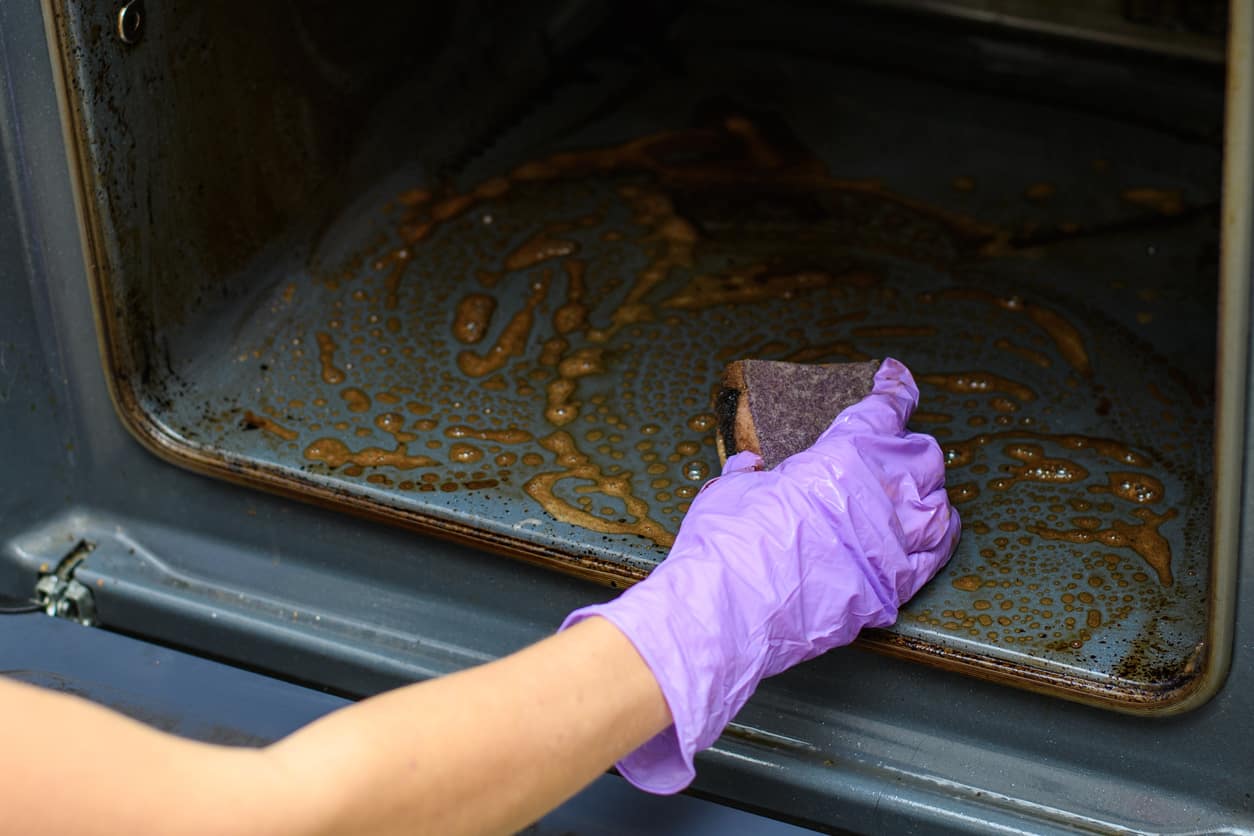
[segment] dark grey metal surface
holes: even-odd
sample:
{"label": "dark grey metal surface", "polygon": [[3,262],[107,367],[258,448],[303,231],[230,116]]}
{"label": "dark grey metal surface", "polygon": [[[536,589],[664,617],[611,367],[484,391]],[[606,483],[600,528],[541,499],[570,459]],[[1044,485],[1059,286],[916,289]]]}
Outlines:
{"label": "dark grey metal surface", "polygon": [[[4,154],[11,189],[3,193],[6,235],[0,236],[0,340],[6,347],[0,418],[0,456],[12,465],[0,491],[5,559],[0,561],[3,591],[26,595],[39,568],[16,558],[16,542],[68,522],[142,547],[134,557],[123,548],[102,551],[100,569],[87,561],[103,622],[354,693],[362,693],[507,652],[549,632],[569,609],[610,592],[490,555],[230,486],[173,469],[141,450],[117,423],[100,373],[48,67],[35,3],[15,2],[1,5]],[[1254,738],[1248,696],[1254,684],[1254,564],[1244,559],[1232,673],[1216,699],[1182,717],[1137,720],[849,649],[832,654],[766,683],[730,732],[701,762],[698,789],[817,823],[868,832],[1119,832],[1254,832],[1249,774]]]}
{"label": "dark grey metal surface", "polygon": [[[381,178],[352,171],[346,149],[312,158],[272,219],[235,217],[256,241],[245,247],[197,214],[229,196],[249,208],[265,204],[255,176],[290,181],[258,161],[291,155],[263,119],[245,163],[235,164],[236,142],[224,142],[212,199],[204,198],[199,124],[214,105],[187,93],[237,51],[234,71],[265,88],[275,69],[247,43],[221,41],[218,17],[154,11],[140,47],[91,36],[92,8],[76,5],[57,31],[65,42],[99,273],[99,293],[119,405],[136,431],[167,456],[200,470],[443,531],[491,548],[627,584],[662,558],[698,485],[717,469],[710,404],[724,362],[744,356],[817,362],[893,355],[914,368],[924,391],[916,426],[942,439],[967,532],[951,564],[880,641],[926,660],[1127,708],[1157,708],[1182,699],[1213,662],[1209,602],[1212,423],[1220,111],[1219,79],[1195,80],[1196,98],[1213,102],[1186,130],[1093,114],[1082,104],[1036,103],[982,89],[981,74],[956,85],[858,66],[831,54],[741,44],[754,25],[683,14],[669,36],[675,67],[603,51],[578,65],[468,164],[448,167],[449,151],[382,105],[338,117],[370,125],[365,135],[410,136],[413,149]],[[473,86],[446,114],[470,136],[501,101]],[[210,58],[134,95],[137,85],[202,38]],[[358,62],[359,85],[398,78],[430,69]],[[166,111],[178,113],[179,147],[153,145]],[[316,147],[339,135],[318,123],[299,142]],[[158,192],[159,208],[146,224],[139,195]],[[282,89],[285,107],[307,95],[321,115],[317,94]],[[325,85],[315,62],[292,76]]]}

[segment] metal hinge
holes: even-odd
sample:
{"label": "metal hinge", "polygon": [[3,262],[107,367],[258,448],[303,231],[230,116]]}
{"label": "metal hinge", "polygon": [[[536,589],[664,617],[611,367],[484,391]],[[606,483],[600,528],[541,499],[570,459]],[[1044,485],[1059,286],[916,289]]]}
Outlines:
{"label": "metal hinge", "polygon": [[74,571],[95,547],[94,543],[81,539],[52,571],[41,575],[35,586],[35,599],[48,615],[74,621],[86,626],[92,626],[96,623],[94,597],[90,589],[72,577]]}

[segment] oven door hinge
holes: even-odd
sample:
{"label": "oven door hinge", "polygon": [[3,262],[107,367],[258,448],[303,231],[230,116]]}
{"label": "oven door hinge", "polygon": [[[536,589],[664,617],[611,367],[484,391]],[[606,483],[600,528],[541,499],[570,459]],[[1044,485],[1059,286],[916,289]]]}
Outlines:
{"label": "oven door hinge", "polygon": [[86,626],[94,626],[96,622],[94,597],[90,589],[73,577],[73,573],[95,547],[94,543],[81,539],[68,554],[63,557],[52,571],[42,574],[35,586],[35,599],[48,615],[74,621]]}

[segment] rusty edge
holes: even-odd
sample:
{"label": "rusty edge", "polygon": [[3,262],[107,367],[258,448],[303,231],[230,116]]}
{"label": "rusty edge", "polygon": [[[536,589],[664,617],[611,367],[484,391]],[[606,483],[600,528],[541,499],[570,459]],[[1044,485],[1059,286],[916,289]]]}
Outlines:
{"label": "rusty edge", "polygon": [[[892,657],[913,660],[987,680],[1127,714],[1169,716],[1192,710],[1214,697],[1226,678],[1231,658],[1239,544],[1248,330],[1249,279],[1251,268],[1251,185],[1254,169],[1254,0],[1232,2],[1229,45],[1222,215],[1213,531],[1207,638],[1199,650],[1195,671],[1159,688],[1129,689],[1126,684],[1077,679],[1049,670],[965,652],[882,631],[867,631],[856,644]],[[151,419],[143,410],[126,371],[126,348],[113,325],[115,314],[106,281],[108,270],[98,205],[86,199],[94,180],[82,103],[70,96],[72,58],[61,0],[42,0],[46,33],[58,101],[103,370],[112,402],[124,426],[144,447],[166,461],[193,471],[374,520],[381,520],[617,588],[633,585],[647,575],[645,570],[595,558],[575,556],[503,535],[397,508],[385,508],[367,498],[302,479],[301,475],[264,467],[192,447]]]}

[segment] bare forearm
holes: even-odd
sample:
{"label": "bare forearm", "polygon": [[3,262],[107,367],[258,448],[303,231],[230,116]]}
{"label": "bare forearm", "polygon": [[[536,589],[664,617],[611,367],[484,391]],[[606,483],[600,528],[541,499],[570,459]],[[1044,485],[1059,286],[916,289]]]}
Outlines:
{"label": "bare forearm", "polygon": [[499,662],[383,695],[319,721],[273,747],[269,753],[316,804],[325,805],[326,832],[383,833],[475,833],[516,831],[579,790],[616,760],[666,727],[671,720],[655,680],[628,640],[607,622],[595,618]]}
{"label": "bare forearm", "polygon": [[262,751],[201,744],[164,734],[88,702],[0,679],[0,733],[8,762],[0,790],[6,825],[21,833],[286,834],[492,833],[516,831],[582,788],[618,758],[670,724],[669,714],[655,680],[628,640],[605,620],[592,619],[503,660],[455,675],[399,689],[336,712]]}

